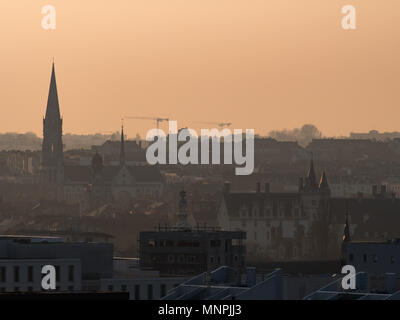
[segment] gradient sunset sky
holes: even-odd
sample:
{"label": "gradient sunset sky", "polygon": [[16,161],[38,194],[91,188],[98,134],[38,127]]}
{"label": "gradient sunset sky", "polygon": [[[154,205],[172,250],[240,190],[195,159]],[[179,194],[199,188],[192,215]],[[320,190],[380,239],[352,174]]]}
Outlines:
{"label": "gradient sunset sky", "polygon": [[[66,0],[1,0],[0,5],[0,103],[1,109],[0,132],[34,132],[41,136],[53,56],[55,61],[61,112],[64,119],[64,133],[93,133],[119,130],[121,116],[161,116],[177,120],[179,126],[188,126],[197,130],[202,126],[193,121],[231,121],[234,128],[254,128],[258,134],[267,134],[270,130],[298,127],[305,123],[313,123],[326,135],[346,135],[351,131],[400,131],[400,0],[394,0],[251,0]],[[357,31],[346,31],[341,28],[341,7],[349,3],[357,8]],[[57,28],[53,32],[41,28],[41,7],[48,4],[55,6],[57,13]],[[133,138],[138,131],[142,136],[156,124],[151,121],[125,120],[126,135]]]}

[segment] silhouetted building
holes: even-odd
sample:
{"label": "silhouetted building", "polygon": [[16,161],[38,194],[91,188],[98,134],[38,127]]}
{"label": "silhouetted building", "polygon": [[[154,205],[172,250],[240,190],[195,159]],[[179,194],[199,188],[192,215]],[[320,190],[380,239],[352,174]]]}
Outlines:
{"label": "silhouetted building", "polygon": [[140,232],[140,247],[139,251],[140,265],[142,269],[150,269],[159,270],[161,275],[192,275],[212,270],[222,265],[231,267],[239,272],[245,267],[245,249],[243,242],[246,236],[245,232],[239,231],[222,231],[215,229],[197,228],[193,228],[187,224],[187,205],[185,197],[185,192],[183,190],[180,201],[177,227],[161,229],[157,231],[150,231]]}
{"label": "silhouetted building", "polygon": [[60,184],[63,180],[63,154],[62,131],[62,125],[63,121],[60,115],[58,96],[55,73],[55,68],[53,62],[49,92],[45,117],[43,120],[43,132],[42,155],[42,168],[41,173],[42,181],[48,184]]}
{"label": "silhouetted building", "polygon": [[102,156],[96,152],[92,160],[92,165],[68,165],[64,163],[62,136],[62,120],[60,113],[54,63],[53,64],[46,113],[43,123],[43,134],[41,180],[44,186],[50,189],[46,193],[49,198],[65,201],[69,203],[78,203],[89,208],[93,202],[109,202],[115,200],[122,203],[129,202],[131,198],[139,197],[152,198],[157,198],[163,193],[164,180],[158,168],[153,166],[131,166],[126,164],[124,130],[121,131],[120,160],[118,165],[104,166]]}

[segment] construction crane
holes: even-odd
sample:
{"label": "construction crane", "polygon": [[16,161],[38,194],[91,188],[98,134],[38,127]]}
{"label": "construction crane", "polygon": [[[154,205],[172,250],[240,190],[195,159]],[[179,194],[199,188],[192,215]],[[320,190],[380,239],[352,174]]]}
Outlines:
{"label": "construction crane", "polygon": [[159,129],[159,126],[160,122],[166,121],[170,121],[169,120],[168,118],[152,117],[124,117],[124,119],[132,119],[147,120],[151,120],[156,121],[157,129]]}
{"label": "construction crane", "polygon": [[194,123],[201,124],[205,124],[216,125],[220,127],[222,129],[226,127],[228,128],[233,124],[230,122],[196,122]]}

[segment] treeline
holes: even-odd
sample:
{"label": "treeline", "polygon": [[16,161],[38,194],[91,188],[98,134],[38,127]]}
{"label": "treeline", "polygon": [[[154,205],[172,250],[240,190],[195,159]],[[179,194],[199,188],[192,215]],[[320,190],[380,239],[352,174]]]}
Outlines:
{"label": "treeline", "polygon": [[[4,133],[0,134],[0,150],[41,150],[42,138],[31,132],[25,133]],[[100,134],[102,133],[83,135],[67,133],[63,135],[63,141],[65,150],[72,149],[88,149],[95,145],[102,145],[106,140],[119,141],[121,132],[117,131],[109,134]],[[311,124],[306,124],[299,128],[278,130],[270,131],[268,136],[279,141],[297,141],[300,145],[305,146],[309,144],[314,139],[322,137],[322,134],[317,127]],[[140,135],[135,138],[140,140]]]}
{"label": "treeline", "polygon": [[269,131],[269,137],[276,139],[278,141],[296,141],[304,147],[308,145],[313,139],[317,139],[322,138],[322,133],[317,127],[312,124],[305,124],[300,128],[288,129]]}
{"label": "treeline", "polygon": [[[0,150],[40,150],[42,145],[42,138],[37,136],[34,132],[28,132],[26,133],[0,133]],[[66,133],[68,134],[63,135],[63,143],[66,150],[71,149],[89,149],[93,145],[99,145],[103,144],[106,140],[120,140],[120,132],[116,132],[111,134],[94,134],[84,135],[72,134]]]}

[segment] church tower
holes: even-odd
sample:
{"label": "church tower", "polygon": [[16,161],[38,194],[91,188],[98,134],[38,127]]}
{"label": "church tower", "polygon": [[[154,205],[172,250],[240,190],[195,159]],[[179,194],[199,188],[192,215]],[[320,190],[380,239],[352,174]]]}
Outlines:
{"label": "church tower", "polygon": [[47,104],[46,113],[43,122],[42,162],[41,178],[43,183],[52,184],[60,184],[63,180],[63,155],[62,132],[62,119],[60,115],[57,87],[56,82],[54,62],[53,61],[51,78]]}

